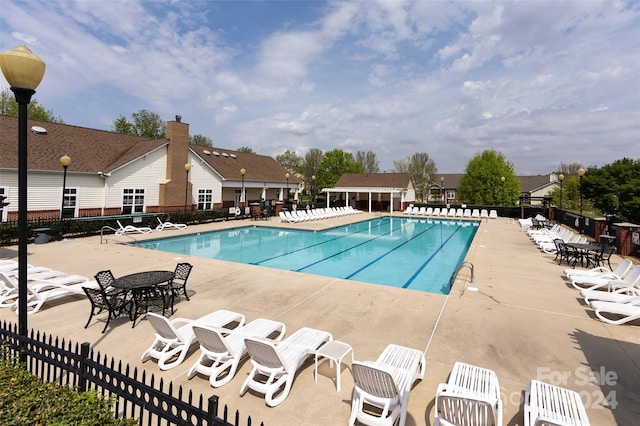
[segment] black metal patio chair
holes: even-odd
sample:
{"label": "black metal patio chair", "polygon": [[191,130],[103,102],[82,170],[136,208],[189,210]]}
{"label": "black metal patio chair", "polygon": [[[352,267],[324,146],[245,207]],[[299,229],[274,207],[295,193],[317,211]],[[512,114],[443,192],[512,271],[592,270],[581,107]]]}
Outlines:
{"label": "black metal patio chair", "polygon": [[97,288],[82,287],[91,304],[91,310],[89,318],[84,328],[88,327],[93,316],[105,311],[107,311],[108,315],[102,333],[105,332],[111,320],[123,315],[130,316],[131,306],[131,300],[127,297],[125,293],[116,292],[112,293],[108,293],[102,288]]}
{"label": "black metal patio chair", "polygon": [[181,295],[179,294],[183,294],[187,301],[190,301],[189,297],[187,293],[186,286],[190,273],[193,267],[190,263],[178,263],[176,267],[174,272],[174,276],[169,285],[171,291],[170,298],[170,304],[171,312],[173,315],[174,309],[175,299]]}

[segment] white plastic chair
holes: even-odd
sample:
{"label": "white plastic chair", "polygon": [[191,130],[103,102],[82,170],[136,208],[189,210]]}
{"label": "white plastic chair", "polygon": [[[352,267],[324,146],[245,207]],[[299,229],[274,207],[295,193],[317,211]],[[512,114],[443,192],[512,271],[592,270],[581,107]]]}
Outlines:
{"label": "white plastic chair", "polygon": [[460,362],[456,362],[446,383],[438,385],[436,392],[434,426],[443,425],[472,426],[478,425],[497,426],[502,425],[502,405],[498,380],[494,371]]}
{"label": "white plastic chair", "polygon": [[[244,315],[235,312],[224,310],[219,310],[194,320],[182,318],[170,320],[163,316],[150,312],[146,314],[149,322],[154,329],[155,337],[150,347],[142,355],[140,359],[144,362],[152,358],[157,359],[160,370],[167,370],[178,366],[184,359],[189,349],[196,341],[193,325],[201,325],[217,327],[228,333],[232,330],[224,327],[230,324],[244,325],[245,319]],[[179,324],[184,324],[178,328],[175,326]]]}
{"label": "white plastic chair", "polygon": [[[424,378],[425,362],[424,355],[421,351],[397,345],[389,344],[375,362],[365,362],[353,361],[352,370],[355,385],[352,397],[351,410],[349,425],[353,426],[356,420],[369,425],[391,426],[399,420],[399,426],[405,425],[410,391],[414,381]],[[364,406],[373,406],[379,408],[379,414],[366,410]]]}
{"label": "white plastic chair", "polygon": [[212,387],[219,387],[229,382],[234,376],[242,358],[247,352],[244,338],[251,337],[257,337],[268,338],[277,332],[277,334],[271,339],[276,342],[281,340],[285,333],[287,327],[281,322],[260,318],[235,329],[225,336],[218,329],[202,325],[194,325],[193,330],[197,339],[200,343],[200,357],[189,370],[186,376],[190,379],[198,373],[207,376]]}

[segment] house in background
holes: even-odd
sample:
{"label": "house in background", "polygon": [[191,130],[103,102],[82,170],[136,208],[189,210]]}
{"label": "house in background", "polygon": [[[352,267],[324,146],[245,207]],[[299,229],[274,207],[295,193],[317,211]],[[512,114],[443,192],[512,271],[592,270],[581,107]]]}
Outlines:
{"label": "house in background", "polygon": [[345,206],[349,205],[357,209],[370,212],[375,211],[384,211],[391,212],[404,210],[405,206],[415,201],[415,191],[413,181],[410,173],[368,173],[362,174],[348,173],[342,175],[333,187],[321,189],[327,196],[327,205]]}
{"label": "house in background", "polygon": [[560,186],[560,183],[556,174],[554,173],[548,175],[526,176],[517,176],[521,184],[521,196],[525,204],[540,204],[542,197],[549,196],[550,194],[555,188]]}
{"label": "house in background", "polygon": [[[28,218],[60,218],[63,201],[63,168],[59,159],[66,154],[70,159],[64,192],[64,217],[86,217],[140,213],[156,213],[188,209],[204,210],[241,207],[253,202],[286,200],[290,191],[298,191],[298,180],[294,175],[286,179],[287,171],[273,157],[189,144],[189,126],[177,116],[175,121],[167,122],[167,139],[154,139],[68,125],[29,120],[28,148]],[[0,114],[0,197],[10,204],[0,207],[1,221],[16,220],[18,205],[18,118]],[[187,172],[186,163],[191,166]]]}

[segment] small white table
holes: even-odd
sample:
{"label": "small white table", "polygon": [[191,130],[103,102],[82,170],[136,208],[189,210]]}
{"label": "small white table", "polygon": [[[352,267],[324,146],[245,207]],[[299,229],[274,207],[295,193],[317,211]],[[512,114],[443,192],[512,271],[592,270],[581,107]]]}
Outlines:
{"label": "small white table", "polygon": [[341,388],[341,382],[340,378],[341,372],[341,363],[343,358],[351,351],[351,358],[352,364],[354,359],[352,347],[349,344],[335,340],[331,340],[317,350],[315,356],[315,382],[317,383],[319,361],[322,362],[321,358],[329,359],[331,368],[334,362],[336,362],[336,386],[338,393]]}

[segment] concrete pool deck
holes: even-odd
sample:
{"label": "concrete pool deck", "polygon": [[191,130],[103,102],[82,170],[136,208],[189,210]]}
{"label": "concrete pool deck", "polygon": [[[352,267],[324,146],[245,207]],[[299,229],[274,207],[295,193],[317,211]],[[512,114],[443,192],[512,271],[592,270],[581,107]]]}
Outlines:
{"label": "concrete pool deck", "polygon": [[[275,218],[270,221],[232,221],[193,226],[184,231],[171,230],[127,237],[109,236],[107,244],[100,244],[100,236],[28,246],[29,263],[90,277],[101,269],[111,269],[116,276],[147,270],[173,269],[178,261],[187,261],[195,265],[187,285],[192,301],[180,300],[172,317],[196,318],[222,308],[243,313],[248,321],[261,317],[285,322],[288,335],[303,326],[328,330],[334,338],[352,345],[356,360],[375,360],[389,342],[426,351],[426,374],[411,392],[406,425],[432,425],[436,386],[445,380],[456,360],[495,370],[498,377],[504,406],[503,425],[523,425],[522,397],[529,380],[536,378],[580,392],[592,425],[635,424],[640,411],[640,322],[615,327],[597,320],[590,308],[580,301],[580,294],[561,278],[562,268],[552,258],[540,252],[515,223],[503,218],[482,222],[465,260],[474,264],[475,281],[470,284],[470,270],[464,267],[448,296],[226,262],[165,253],[117,244],[126,241],[244,226],[273,226],[320,229],[376,216],[365,214],[294,224],[279,223]],[[250,415],[254,424],[277,425],[339,425],[348,423],[353,383],[348,360],[342,368],[342,391],[335,391],[335,369],[324,363],[320,366],[318,383],[314,383],[312,360],[297,373],[289,398],[277,408],[266,407],[262,396],[249,392],[240,398],[239,389],[250,369],[249,360],[242,363],[233,381],[215,390],[202,376],[187,380],[186,373],[198,356],[196,346],[179,367],[162,373],[153,360],[142,364],[140,356],[153,340],[152,327],[143,319],[134,329],[126,319],[117,319],[101,334],[104,322],[94,320],[87,329],[83,328],[89,313],[88,301],[72,297],[63,303],[48,303],[42,311],[28,317],[28,327],[76,342],[88,342],[98,351],[207,397],[216,393],[233,414],[238,409],[242,423]],[[17,247],[0,248],[0,258],[17,258]],[[0,318],[18,322],[14,312],[0,308]],[[622,258],[614,256],[614,267]]]}

